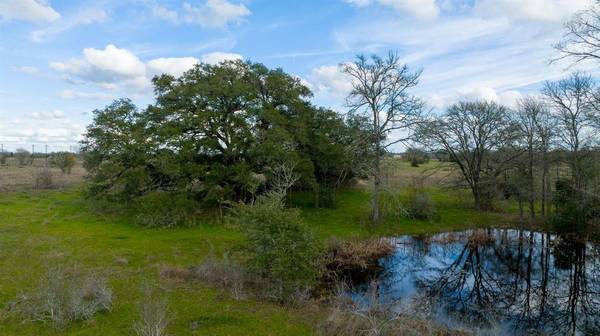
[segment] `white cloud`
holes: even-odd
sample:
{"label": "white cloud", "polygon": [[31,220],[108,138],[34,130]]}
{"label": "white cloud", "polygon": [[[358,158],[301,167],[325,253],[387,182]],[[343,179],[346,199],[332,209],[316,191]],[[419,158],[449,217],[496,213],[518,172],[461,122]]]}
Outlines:
{"label": "white cloud", "polygon": [[211,52],[213,53],[208,53],[201,56],[201,60],[203,64],[204,63],[214,65],[218,64],[225,61],[229,61],[242,60],[243,56],[239,54],[234,53],[218,52]]}
{"label": "white cloud", "polygon": [[199,63],[198,59],[193,57],[183,57],[179,58],[158,58],[147,62],[147,68],[151,76],[158,75],[165,73],[170,74],[176,77],[180,76],[186,71],[193,67],[194,65]]}
{"label": "white cloud", "polygon": [[156,4],[152,4],[151,7],[152,15],[160,19],[168,21],[172,23],[178,23],[179,19],[179,15],[176,11],[172,10],[160,5]]}
{"label": "white cloud", "polygon": [[313,69],[309,77],[309,80],[313,89],[318,93],[329,95],[334,98],[339,99],[345,98],[352,89],[352,81],[348,76],[340,71],[340,67],[336,65],[326,65]]}
{"label": "white cloud", "polygon": [[50,6],[43,0],[35,1],[37,0],[2,0],[0,3],[0,21],[7,20],[5,21],[14,20],[21,20],[36,23],[45,23],[54,21],[60,18],[60,14]]}
{"label": "white cloud", "polygon": [[9,121],[2,120],[0,113],[0,140],[4,145],[5,150],[13,151],[17,148],[26,146],[29,150],[34,143],[37,151],[43,150],[44,145],[48,145],[50,151],[55,150],[54,148],[62,146],[62,151],[81,140],[85,127],[79,123],[73,121],[66,117],[62,111],[58,110],[54,110],[49,112],[35,113],[28,114],[29,119],[25,121],[20,119]]}
{"label": "white cloud", "polygon": [[110,100],[114,98],[113,96],[107,93],[99,92],[84,92],[66,89],[59,92],[59,96],[65,99],[71,100],[78,99],[82,99],[103,100]]}
{"label": "white cloud", "polygon": [[440,9],[434,0],[343,0],[346,2],[359,7],[366,7],[376,3],[381,6],[390,7],[400,13],[411,15],[421,20],[431,20],[437,18],[440,12]]}
{"label": "white cloud", "polygon": [[43,120],[50,119],[61,119],[65,118],[65,114],[62,110],[56,109],[55,109],[51,111],[38,112],[34,112],[29,115],[31,118],[38,119],[45,119]]}
{"label": "white cloud", "polygon": [[15,68],[15,70],[24,73],[31,74],[35,74],[39,73],[39,69],[33,66],[23,66]]}
{"label": "white cloud", "polygon": [[245,17],[251,14],[250,10],[243,4],[234,4],[226,0],[207,0],[205,4],[195,7],[187,2],[183,4],[183,20],[187,23],[197,24],[207,28],[222,28],[231,23],[240,23],[243,19]]}
{"label": "white cloud", "polygon": [[32,40],[37,43],[42,43],[61,33],[81,25],[87,25],[100,22],[103,22],[108,19],[108,14],[103,9],[93,8],[87,8],[68,16],[58,21],[43,29],[33,31],[30,35]]}
{"label": "white cloud", "polygon": [[493,101],[507,106],[512,108],[516,107],[516,102],[523,96],[518,91],[510,90],[499,93],[494,89],[489,87],[480,87],[467,91],[460,92],[458,96],[456,97],[456,101],[473,101],[480,100]]}
{"label": "white cloud", "polygon": [[73,59],[67,62],[53,62],[49,65],[54,69],[80,79],[84,81],[106,86],[111,84],[118,85],[123,84],[132,88],[143,89],[150,85],[149,79],[146,76],[146,65],[134,54],[126,49],[121,49],[109,43],[103,50],[92,48],[86,48],[82,51],[84,55],[83,59]]}
{"label": "white cloud", "polygon": [[[51,62],[49,67],[65,74],[67,80],[75,84],[82,85],[89,84],[106,90],[113,91],[121,89],[125,90],[127,94],[140,94],[148,93],[151,86],[151,77],[165,73],[178,77],[201,61],[194,57],[180,57],[158,58],[144,62],[139,57],[129,50],[110,44],[103,49],[87,48],[83,49],[83,58],[74,58],[65,62]],[[96,92],[91,93],[72,90],[63,90],[58,94],[64,99],[96,99],[103,100],[110,99],[116,95],[112,93]],[[202,61],[214,64],[224,60],[241,59],[241,55],[230,53],[216,52],[202,55]]]}
{"label": "white cloud", "polygon": [[476,2],[474,9],[476,13],[485,16],[504,16],[514,20],[523,21],[555,22],[559,23],[569,18],[576,12],[586,8],[592,4],[592,0],[497,0],[480,0]]}

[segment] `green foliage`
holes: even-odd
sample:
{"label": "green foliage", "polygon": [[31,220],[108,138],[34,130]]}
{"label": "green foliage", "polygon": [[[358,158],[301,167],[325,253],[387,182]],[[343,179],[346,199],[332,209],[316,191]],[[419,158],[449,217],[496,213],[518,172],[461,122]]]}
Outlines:
{"label": "green foliage", "polygon": [[76,158],[74,154],[69,152],[60,152],[54,153],[51,157],[51,163],[61,169],[62,173],[65,174],[65,173],[70,174],[72,169],[76,164]]}
{"label": "green foliage", "polygon": [[422,190],[414,189],[410,189],[408,196],[408,206],[406,210],[409,218],[421,220],[434,221],[439,221],[440,217],[432,202],[431,197],[427,193]]}
{"label": "green foliage", "polygon": [[192,200],[187,194],[159,191],[154,191],[136,199],[135,203],[136,221],[139,225],[155,228],[170,228],[178,226],[191,226],[194,222],[194,212],[197,207],[197,203]]}
{"label": "green foliage", "polygon": [[592,223],[597,224],[597,221],[600,216],[600,197],[584,190],[579,190],[573,186],[573,181],[569,179],[559,179],[556,183],[556,192],[554,198],[555,208],[556,210],[553,219],[553,224],[556,229],[563,232],[577,232],[584,231]]}
{"label": "green foliage", "polygon": [[232,218],[242,229],[246,236],[245,250],[247,254],[246,264],[248,269],[266,279],[273,285],[273,295],[276,299],[285,301],[296,298],[300,294],[310,289],[314,285],[321,271],[320,250],[318,242],[303,222],[298,211],[291,209],[285,209],[283,205],[284,194],[273,192],[265,196],[259,197],[254,204],[238,204],[233,212]]}
{"label": "green foliage", "polygon": [[[300,178],[298,187],[316,190],[332,190],[351,177],[352,162],[347,159],[354,129],[348,126],[335,112],[315,107],[308,102],[311,92],[296,77],[286,74],[280,69],[268,69],[264,65],[234,61],[216,65],[200,64],[178,78],[165,75],[153,79],[157,102],[141,111],[128,100],[118,100],[104,109],[95,111],[94,121],[88,128],[83,143],[85,166],[90,174],[90,195],[121,201],[130,201],[154,190],[166,190],[191,194],[206,206],[221,206],[232,201],[248,201],[265,188],[256,176],[268,176],[272,168],[283,162],[293,163]],[[316,192],[318,206],[321,193]]]}

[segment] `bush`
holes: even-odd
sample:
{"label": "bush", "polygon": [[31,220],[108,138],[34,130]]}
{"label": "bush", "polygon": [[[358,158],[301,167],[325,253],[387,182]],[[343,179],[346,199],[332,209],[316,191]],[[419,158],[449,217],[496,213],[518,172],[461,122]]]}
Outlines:
{"label": "bush", "polygon": [[408,148],[403,156],[404,160],[410,162],[412,167],[417,167],[421,164],[425,164],[425,163],[429,162],[429,156],[424,150],[416,148]]}
{"label": "bush", "polygon": [[135,210],[137,214],[136,221],[139,225],[155,228],[170,228],[178,226],[189,226],[193,225],[197,204],[187,194],[159,191],[155,191],[138,198],[135,202]]}
{"label": "bush", "polygon": [[136,336],[166,336],[168,327],[170,322],[168,306],[167,300],[163,298],[159,298],[155,292],[150,287],[146,287],[144,300],[139,303],[139,318],[135,323],[133,328]]}
{"label": "bush", "polygon": [[440,219],[440,217],[437,211],[434,206],[432,201],[430,197],[425,191],[420,190],[410,189],[408,197],[408,206],[406,210],[407,216],[409,218],[421,220],[434,220],[436,221]]}
{"label": "bush", "polygon": [[55,165],[60,168],[63,174],[65,173],[70,174],[72,169],[76,163],[76,158],[73,153],[65,152],[59,152],[52,155],[51,159],[51,163]]}
{"label": "bush", "polygon": [[233,262],[227,257],[222,260],[218,260],[213,256],[209,256],[194,270],[194,274],[199,280],[208,282],[230,292],[231,296],[237,300],[243,299],[246,295],[246,288],[251,280],[248,276],[244,267]]}
{"label": "bush", "polygon": [[24,149],[20,148],[16,149],[16,150],[14,155],[19,165],[22,166],[32,163],[32,157],[31,153]]}
{"label": "bush", "polygon": [[299,294],[304,293],[314,286],[321,272],[320,249],[317,241],[302,221],[299,212],[295,210],[285,209],[283,204],[285,195],[283,192],[272,192],[267,195],[259,197],[254,204],[239,204],[234,208],[232,220],[241,226],[247,238],[244,248],[247,253],[245,263],[248,270],[269,281],[272,286],[274,299],[283,301],[292,300]]}
{"label": "bush", "polygon": [[55,187],[53,180],[53,176],[50,170],[43,168],[44,169],[37,170],[34,174],[34,188],[43,190],[46,189],[51,189]]}
{"label": "bush", "polygon": [[321,324],[320,329],[322,335],[331,336],[362,335],[394,336],[449,335],[467,335],[467,333],[456,330],[447,330],[434,325],[430,322],[401,314],[397,309],[399,302],[393,300],[389,302],[383,301],[379,296],[377,283],[373,282],[365,296],[365,301],[352,300],[343,286],[340,291],[334,298],[333,306],[325,322]]}
{"label": "bush", "polygon": [[56,328],[61,329],[67,327],[71,322],[89,319],[98,312],[110,310],[112,305],[112,291],[107,285],[105,280],[91,275],[83,277],[79,276],[70,276],[59,270],[48,271],[46,278],[41,281],[37,288],[30,293],[22,295],[15,304],[18,313],[29,321],[50,322]]}

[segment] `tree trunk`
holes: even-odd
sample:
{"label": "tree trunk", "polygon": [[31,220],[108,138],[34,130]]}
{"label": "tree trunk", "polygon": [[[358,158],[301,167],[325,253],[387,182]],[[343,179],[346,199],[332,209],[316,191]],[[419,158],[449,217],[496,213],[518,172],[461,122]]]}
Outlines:
{"label": "tree trunk", "polygon": [[535,220],[535,192],[534,169],[534,155],[533,148],[530,148],[529,155],[528,180],[529,178],[529,194],[528,196],[529,204],[530,224],[533,224]]}
{"label": "tree trunk", "polygon": [[547,218],[548,212],[547,206],[548,180],[548,165],[546,161],[546,158],[544,158],[542,176],[542,181],[541,202],[541,213],[543,222]]}
{"label": "tree trunk", "polygon": [[472,188],[472,192],[474,200],[475,209],[477,210],[481,210],[481,198],[478,186],[477,185],[473,185]]}
{"label": "tree trunk", "polygon": [[380,147],[378,142],[376,148],[376,152],[374,166],[374,179],[373,184],[372,207],[372,219],[375,223],[379,222],[380,218],[380,190],[381,178],[380,159],[381,161],[380,154]]}

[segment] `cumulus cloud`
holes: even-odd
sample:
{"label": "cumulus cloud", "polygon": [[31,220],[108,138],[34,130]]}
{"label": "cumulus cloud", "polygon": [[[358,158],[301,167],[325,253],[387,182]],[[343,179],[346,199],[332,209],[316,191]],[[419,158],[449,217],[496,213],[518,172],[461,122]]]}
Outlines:
{"label": "cumulus cloud", "polygon": [[389,7],[400,13],[410,15],[422,20],[431,20],[437,18],[440,12],[440,9],[435,0],[343,0],[346,2],[359,7],[366,7],[373,4],[377,4],[381,6]]}
{"label": "cumulus cloud", "polygon": [[72,59],[67,62],[53,62],[50,64],[51,68],[87,82],[103,85],[113,84],[118,85],[122,83],[126,86],[139,89],[144,89],[150,84],[146,74],[146,65],[134,54],[126,49],[121,49],[109,43],[104,49],[86,48],[83,51],[83,58],[79,59]]}
{"label": "cumulus cloud", "polygon": [[202,55],[201,59],[203,64],[204,63],[214,65],[218,64],[225,61],[232,61],[239,60],[243,59],[243,56],[239,54],[234,53],[220,52],[211,52],[213,53],[209,53]]}
{"label": "cumulus cloud", "polygon": [[60,14],[44,1],[42,0],[2,0],[0,3],[0,21],[21,20],[36,23],[45,23],[52,22],[60,18]]}
{"label": "cumulus cloud", "polygon": [[[19,147],[26,145],[36,144],[36,149],[38,149],[38,144],[44,144],[49,145],[49,150],[53,150],[54,146],[63,146],[63,150],[69,146],[74,144],[81,140],[85,127],[79,123],[73,121],[68,118],[58,110],[40,113],[39,115],[32,113],[26,123],[21,120],[6,121],[0,119],[0,140],[4,145],[5,150],[14,150]],[[56,118],[56,113],[60,116]]]}
{"label": "cumulus cloud", "polygon": [[182,57],[180,58],[160,58],[154,59],[146,63],[149,74],[153,76],[158,75],[165,73],[170,74],[177,77],[182,75],[186,71],[193,67],[194,65],[199,63],[198,59],[193,57]]}
{"label": "cumulus cloud", "polygon": [[[70,82],[80,84],[89,84],[107,90],[113,91],[123,89],[135,93],[148,93],[151,86],[151,78],[156,75],[169,74],[178,77],[201,61],[194,57],[165,57],[152,59],[145,62],[129,50],[110,44],[103,49],[87,48],[83,49],[83,58],[74,58],[68,61],[60,62],[51,62],[49,67],[64,74]],[[103,100],[112,98],[114,94],[99,92],[84,92],[72,90],[63,90],[58,94],[64,99],[96,99]],[[215,52],[202,55],[200,60],[205,63],[216,64],[226,60],[242,59],[241,55],[233,53]]]}
{"label": "cumulus cloud", "polygon": [[33,31],[30,35],[32,40],[37,43],[41,43],[50,39],[59,34],[81,25],[87,25],[95,23],[103,22],[108,19],[108,14],[103,9],[95,8],[87,8],[85,9],[74,13],[58,21],[43,29]]}
{"label": "cumulus cloud", "polygon": [[335,65],[325,65],[317,68],[313,69],[309,77],[309,82],[311,83],[311,87],[318,93],[322,93],[333,97],[339,99],[345,98],[352,89],[352,82],[348,75],[341,72],[339,66]]}
{"label": "cumulus cloud", "polygon": [[460,101],[492,101],[506,106],[510,108],[516,108],[518,102],[523,96],[519,91],[513,90],[507,90],[499,92],[498,90],[490,87],[482,86],[477,86],[470,89],[460,90],[444,94],[433,93],[425,94],[424,99],[428,107],[431,107],[439,110],[444,109],[451,105]]}
{"label": "cumulus cloud", "polygon": [[561,22],[569,18],[576,12],[586,8],[592,4],[592,0],[529,0],[525,1],[521,0],[478,0],[474,7],[476,13],[486,16],[503,16],[514,20],[523,21],[556,22]]}

